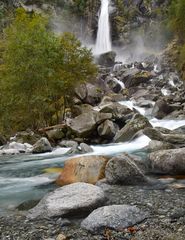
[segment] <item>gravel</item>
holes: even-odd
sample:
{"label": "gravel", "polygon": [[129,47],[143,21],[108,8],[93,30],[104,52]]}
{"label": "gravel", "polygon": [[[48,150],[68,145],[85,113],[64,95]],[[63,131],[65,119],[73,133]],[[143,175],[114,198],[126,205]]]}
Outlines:
{"label": "gravel", "polygon": [[105,191],[109,199],[106,205],[119,204],[124,204],[135,205],[144,211],[148,211],[151,216],[141,223],[130,228],[122,229],[119,231],[114,231],[106,228],[103,234],[93,235],[79,227],[82,219],[45,218],[41,220],[28,220],[26,217],[26,212],[17,212],[12,215],[2,216],[0,218],[0,240],[56,240],[57,236],[61,234],[65,235],[67,240],[151,240],[185,240],[185,197],[184,199],[185,189],[162,188],[160,189],[151,188],[146,186],[112,186],[105,184],[101,184],[101,186]]}

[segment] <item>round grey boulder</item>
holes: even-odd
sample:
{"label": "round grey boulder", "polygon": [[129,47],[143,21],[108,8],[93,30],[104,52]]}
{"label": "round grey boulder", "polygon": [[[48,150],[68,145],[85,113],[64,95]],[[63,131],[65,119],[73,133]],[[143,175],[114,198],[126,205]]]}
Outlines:
{"label": "round grey boulder", "polygon": [[29,211],[28,218],[32,219],[39,218],[47,217],[66,216],[68,215],[73,216],[84,213],[89,212],[96,208],[101,206],[106,200],[104,192],[100,187],[95,186],[91,184],[83,183],[74,183],[57,189],[54,191],[46,195],[38,204],[38,205]]}
{"label": "round grey boulder", "polygon": [[33,148],[32,152],[36,154],[36,153],[40,153],[51,152],[52,150],[51,144],[50,143],[47,138],[44,137],[42,138],[36,142],[33,146]]}
{"label": "round grey boulder", "polygon": [[148,214],[142,211],[138,208],[136,206],[124,205],[110,205],[112,206],[107,206],[99,208],[93,211],[87,218],[82,221],[81,226],[83,228],[93,233],[100,232],[104,230],[105,228],[109,228],[117,230],[123,229],[141,222],[145,219],[146,219]]}

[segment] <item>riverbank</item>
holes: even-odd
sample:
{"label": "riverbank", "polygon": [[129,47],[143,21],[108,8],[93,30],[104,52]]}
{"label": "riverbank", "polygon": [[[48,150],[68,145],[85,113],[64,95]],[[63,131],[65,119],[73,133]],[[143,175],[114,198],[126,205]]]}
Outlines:
{"label": "riverbank", "polygon": [[67,240],[129,240],[133,239],[138,240],[172,240],[176,239],[180,240],[185,238],[185,201],[184,197],[185,191],[184,189],[176,189],[167,187],[161,185],[160,189],[156,189],[159,187],[139,186],[111,186],[106,184],[102,186],[106,193],[109,199],[107,203],[108,205],[117,204],[126,204],[135,205],[141,209],[149,213],[149,218],[132,228],[121,229],[120,231],[115,231],[107,229],[104,233],[104,235],[93,235],[79,227],[80,226],[81,219],[64,219],[60,218],[36,220],[33,221],[26,219],[23,212],[19,212],[13,216],[8,216],[0,217],[0,236],[2,240],[14,239],[19,240],[49,240],[61,239],[56,237],[60,234],[65,235]]}

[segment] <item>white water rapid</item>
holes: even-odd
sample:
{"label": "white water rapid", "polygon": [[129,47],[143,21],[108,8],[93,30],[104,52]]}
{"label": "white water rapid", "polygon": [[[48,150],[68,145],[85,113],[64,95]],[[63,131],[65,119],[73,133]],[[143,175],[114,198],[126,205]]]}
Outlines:
{"label": "white water rapid", "polygon": [[98,24],[98,29],[96,42],[95,49],[95,55],[99,55],[103,53],[105,53],[111,51],[112,47],[111,46],[110,26],[109,19],[109,0],[101,0],[101,7],[99,19]]}

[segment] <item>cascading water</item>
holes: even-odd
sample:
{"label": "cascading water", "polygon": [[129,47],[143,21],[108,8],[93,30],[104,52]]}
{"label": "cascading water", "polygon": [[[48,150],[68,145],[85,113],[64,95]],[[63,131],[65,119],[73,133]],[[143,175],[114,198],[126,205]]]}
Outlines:
{"label": "cascading water", "polygon": [[112,48],[111,43],[110,29],[109,16],[109,0],[101,0],[101,9],[98,24],[98,30],[96,42],[95,49],[95,55],[97,55],[111,51]]}

